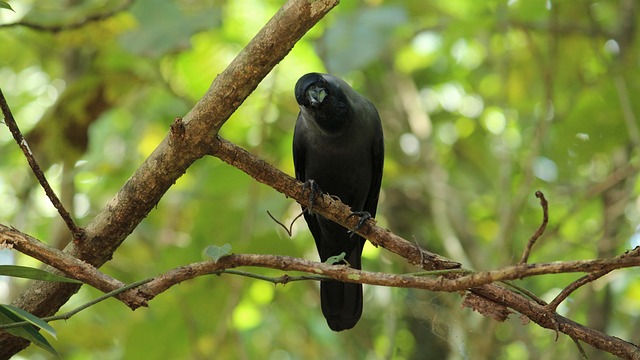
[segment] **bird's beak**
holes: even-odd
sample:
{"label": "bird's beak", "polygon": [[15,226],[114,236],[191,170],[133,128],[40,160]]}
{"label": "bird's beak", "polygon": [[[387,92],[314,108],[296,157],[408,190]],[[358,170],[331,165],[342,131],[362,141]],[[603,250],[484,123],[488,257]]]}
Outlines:
{"label": "bird's beak", "polygon": [[317,107],[326,97],[328,95],[325,88],[317,85],[311,85],[307,91],[307,96],[311,106],[313,107]]}

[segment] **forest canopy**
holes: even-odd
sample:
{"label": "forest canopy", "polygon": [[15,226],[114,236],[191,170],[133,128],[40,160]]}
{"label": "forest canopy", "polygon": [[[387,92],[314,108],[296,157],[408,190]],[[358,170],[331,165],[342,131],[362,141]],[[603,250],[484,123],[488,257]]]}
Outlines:
{"label": "forest canopy", "polygon": [[[518,264],[531,236],[541,224],[543,212],[535,191],[541,191],[548,202],[548,225],[531,250],[529,264],[614,258],[639,245],[640,210],[638,172],[640,84],[637,6],[634,0],[594,1],[343,0],[312,28],[222,125],[218,134],[287,174],[294,175],[291,145],[298,107],[292,90],[298,78],[309,71],[338,75],[377,106],[385,134],[385,165],[376,223],[425,250],[460,263],[466,270],[487,271]],[[177,118],[185,117],[218,77],[285,2],[272,0],[212,1],[162,0],[53,0],[45,2],[12,0],[0,13],[0,87],[40,167],[77,224],[87,227],[166,137]],[[235,358],[554,359],[605,358],[612,355],[529,321],[514,310],[503,323],[463,307],[464,293],[365,285],[363,317],[353,330],[335,334],[327,327],[320,309],[317,281],[296,281],[283,285],[241,275],[225,274],[197,277],[166,290],[134,313],[117,299],[107,299],[64,321],[51,322],[58,339],[45,335],[62,358]],[[206,156],[193,162],[99,270],[126,284],[162,274],[171,269],[208,259],[205,248],[230,244],[233,253],[282,255],[318,261],[313,239],[302,219],[294,222],[291,237],[267,213],[288,226],[300,213],[300,204],[216,157]],[[60,250],[74,239],[36,179],[7,127],[0,127],[0,222]],[[605,273],[575,291],[556,308],[558,314],[592,329],[638,344],[640,283],[637,266]],[[367,242],[362,259],[364,270],[408,275],[422,270],[402,257]],[[512,282],[547,303],[585,273],[573,272],[530,277]],[[0,304],[15,301],[31,282],[13,277],[0,278]],[[99,297],[104,293],[85,284],[61,309],[62,313]],[[42,263],[11,249],[1,249],[0,263],[40,268]],[[33,345],[15,358],[46,358],[52,355]],[[246,271],[266,277],[300,274],[253,267]]]}

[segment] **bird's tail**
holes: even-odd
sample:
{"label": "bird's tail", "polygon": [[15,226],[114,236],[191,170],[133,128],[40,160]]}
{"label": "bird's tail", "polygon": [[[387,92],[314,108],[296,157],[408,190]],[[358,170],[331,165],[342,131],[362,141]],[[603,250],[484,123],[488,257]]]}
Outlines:
{"label": "bird's tail", "polygon": [[[363,306],[363,291],[362,284],[354,283],[348,283],[332,280],[321,282],[320,289],[322,310],[329,327],[334,331],[340,331],[353,328],[361,317]],[[355,241],[354,247],[347,251],[346,260],[351,267],[357,269],[361,269],[361,254],[364,243],[364,239],[358,236],[348,240]]]}
{"label": "bird's tail", "polygon": [[320,287],[322,311],[330,328],[334,331],[340,331],[353,328],[360,318],[362,313],[363,303],[363,295],[362,284],[352,283],[345,283],[333,280],[322,282]]}

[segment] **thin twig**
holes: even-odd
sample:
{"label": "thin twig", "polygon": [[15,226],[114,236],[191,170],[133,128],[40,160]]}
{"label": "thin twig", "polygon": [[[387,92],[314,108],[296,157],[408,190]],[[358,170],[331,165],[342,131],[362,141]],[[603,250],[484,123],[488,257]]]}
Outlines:
{"label": "thin twig", "polygon": [[17,144],[18,144],[26,158],[35,176],[44,190],[46,194],[64,221],[67,227],[71,232],[74,239],[79,242],[84,236],[84,230],[76,225],[68,211],[64,207],[60,200],[51,187],[39,165],[35,159],[27,142],[21,132],[17,124],[1,89],[0,90],[0,106],[5,119],[5,123],[11,132]]}
{"label": "thin twig", "polygon": [[[113,297],[131,289],[138,287],[147,283],[154,279],[150,278],[129,284],[114,290],[103,295],[72,310],[62,314],[53,316],[46,317],[40,318],[47,322],[51,321],[62,320],[67,320],[81,311],[109,298]],[[30,323],[26,321],[16,322],[8,324],[4,324],[0,325],[0,329],[5,329],[29,325]]]}
{"label": "thin twig", "polygon": [[583,359],[587,360],[588,358],[588,357],[583,347],[579,341],[578,339],[572,338],[571,338],[578,349],[579,352],[582,358]]}
{"label": "thin twig", "polygon": [[[569,295],[579,288],[602,277],[615,269],[606,268],[591,272],[575,281],[570,284],[561,291],[547,306],[550,311],[555,311],[561,302],[565,300]],[[634,249],[626,252],[616,257],[616,258],[621,259],[637,256],[639,248],[637,247]]]}
{"label": "thin twig", "polygon": [[519,285],[512,281],[508,280],[505,280],[500,282],[515,290],[526,296],[540,305],[546,305],[546,302],[540,298],[532,292],[525,288]]}
{"label": "thin twig", "polygon": [[34,30],[55,33],[65,31],[78,29],[90,23],[105,20],[129,8],[133,4],[134,0],[126,0],[123,4],[109,11],[88,16],[75,22],[67,24],[51,25],[45,25],[26,21],[22,21],[6,24],[1,24],[0,28],[19,27],[26,27]]}
{"label": "thin twig", "polygon": [[548,305],[549,311],[555,311],[561,302],[565,300],[569,295],[579,288],[588,283],[600,278],[608,273],[614,269],[609,269],[600,271],[592,272],[584,276],[573,282],[562,290]]}
{"label": "thin twig", "polygon": [[270,282],[274,284],[286,284],[292,282],[298,281],[315,280],[331,280],[332,278],[327,276],[317,275],[309,275],[291,276],[286,274],[281,276],[274,277],[252,273],[244,271],[229,269],[227,269],[215,274],[229,274],[242,276]]}
{"label": "thin twig", "polygon": [[541,224],[534,234],[530,238],[519,262],[519,264],[523,264],[527,263],[531,250],[533,246],[537,240],[544,232],[546,228],[548,221],[548,204],[546,199],[541,191],[536,191],[535,196],[540,200],[540,204],[542,208],[543,212],[543,219]]}
{"label": "thin twig", "polygon": [[284,229],[291,238],[292,234],[292,229],[294,224],[304,213],[304,211],[297,215],[292,221],[289,227],[288,227],[278,220],[267,210],[267,213],[270,218]]}

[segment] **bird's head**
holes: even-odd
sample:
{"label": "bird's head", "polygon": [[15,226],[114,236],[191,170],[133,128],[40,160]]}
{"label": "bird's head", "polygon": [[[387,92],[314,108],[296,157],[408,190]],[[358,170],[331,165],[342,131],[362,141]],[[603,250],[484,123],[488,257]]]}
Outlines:
{"label": "bird's head", "polygon": [[316,83],[309,86],[305,94],[308,101],[311,107],[318,107],[323,101],[327,97],[328,93],[327,89],[321,84]]}
{"label": "bird's head", "polygon": [[316,108],[320,106],[330,94],[330,86],[329,84],[322,74],[316,73],[310,73],[301,77],[296,84],[295,89],[295,95],[298,105],[305,107],[312,107]]}
{"label": "bird's head", "polygon": [[296,100],[301,109],[301,113],[316,123],[323,130],[329,133],[336,133],[345,127],[350,121],[352,109],[350,101],[347,94],[353,91],[347,83],[331,75],[316,73],[308,73],[300,78],[296,84],[295,89],[295,94]]}

